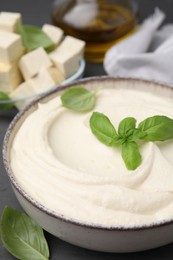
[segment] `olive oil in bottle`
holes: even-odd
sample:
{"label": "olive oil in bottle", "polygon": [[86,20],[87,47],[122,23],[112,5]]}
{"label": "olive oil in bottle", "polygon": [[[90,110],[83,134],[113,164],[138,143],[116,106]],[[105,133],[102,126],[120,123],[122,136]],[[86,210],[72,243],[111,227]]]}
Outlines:
{"label": "olive oil in bottle", "polygon": [[113,45],[133,30],[136,24],[136,14],[133,7],[134,2],[126,0],[60,0],[56,0],[53,5],[52,14],[53,23],[59,27],[63,29],[66,35],[70,35],[80,39],[86,41],[86,45],[85,56],[87,60],[94,62],[102,62],[105,52]]}

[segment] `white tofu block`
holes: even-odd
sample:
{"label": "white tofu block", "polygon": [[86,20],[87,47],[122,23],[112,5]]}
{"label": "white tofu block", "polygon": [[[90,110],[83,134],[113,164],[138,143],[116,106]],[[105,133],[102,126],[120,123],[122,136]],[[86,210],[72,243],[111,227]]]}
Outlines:
{"label": "white tofu block", "polygon": [[[32,96],[36,94],[35,93],[31,85],[26,81],[27,82],[24,82],[17,87],[14,91],[10,93],[10,98],[13,99],[24,99],[23,100],[20,101],[15,103],[15,105],[19,110],[23,109],[26,105],[34,99],[34,97],[30,98],[27,98],[26,97]],[[26,98],[26,99],[25,99],[23,98]]]}
{"label": "white tofu block", "polygon": [[54,50],[54,51],[49,54],[50,58],[55,66],[59,69],[66,79],[72,75],[78,70],[81,56],[83,55],[84,48],[85,46],[85,42],[77,39],[73,37],[69,36],[67,36],[64,41],[60,44],[61,45]]}
{"label": "white tofu block", "polygon": [[69,52],[57,52],[49,55],[53,63],[61,73],[65,79],[73,75],[79,68],[80,60],[80,56],[78,54],[74,55],[73,55]]}
{"label": "white tofu block", "polygon": [[49,37],[56,46],[59,44],[62,39],[64,33],[63,30],[53,25],[48,24],[44,24],[42,28],[42,29]]}
{"label": "white tofu block", "polygon": [[0,63],[0,91],[2,91],[6,93],[9,93],[15,89],[22,81],[22,77],[18,67],[17,64],[4,64]]}
{"label": "white tofu block", "polygon": [[56,85],[56,83],[52,77],[49,71],[47,70],[49,69],[45,69],[41,70],[39,74],[33,78],[29,80],[28,81],[30,85],[31,85],[34,90],[34,91],[36,94],[41,93],[48,90],[54,86]]}
{"label": "white tofu block", "polygon": [[24,51],[23,44],[22,46],[22,41],[20,35],[2,30],[0,30],[0,62],[8,64],[19,59],[23,53]]}
{"label": "white tofu block", "polygon": [[62,72],[55,67],[50,67],[46,69],[48,70],[48,71],[56,84],[58,84],[62,83],[65,79],[64,74],[63,76]]}
{"label": "white tofu block", "polygon": [[29,83],[30,82],[26,81],[22,83],[12,92],[11,91],[10,97],[13,99],[19,99],[34,95],[35,95],[34,89],[32,87]]}
{"label": "white tofu block", "polygon": [[17,32],[18,26],[21,25],[21,14],[19,13],[3,12],[1,12],[0,15],[0,29],[5,30],[11,32]]}
{"label": "white tofu block", "polygon": [[20,59],[19,64],[20,69],[25,80],[29,79],[37,75],[42,69],[50,67],[52,64],[47,53],[46,52],[42,47],[39,48],[30,52],[26,54]]}
{"label": "white tofu block", "polygon": [[63,52],[67,51],[71,53],[71,55],[76,55],[78,54],[82,56],[84,51],[85,46],[85,42],[81,40],[75,38],[71,36],[66,36],[65,38],[60,45],[56,50],[59,52]]}
{"label": "white tofu block", "polygon": [[19,22],[22,23],[22,17],[21,13],[15,12],[10,12],[2,11],[1,13],[0,11],[0,15],[13,19],[17,21],[21,21]]}

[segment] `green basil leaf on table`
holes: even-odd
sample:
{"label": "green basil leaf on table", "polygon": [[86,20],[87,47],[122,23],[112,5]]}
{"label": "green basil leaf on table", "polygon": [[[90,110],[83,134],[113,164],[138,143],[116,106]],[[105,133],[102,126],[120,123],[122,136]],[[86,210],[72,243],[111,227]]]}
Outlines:
{"label": "green basil leaf on table", "polygon": [[29,51],[42,47],[48,52],[52,51],[55,47],[54,44],[47,34],[45,33],[39,28],[35,26],[29,25],[23,25],[18,28],[18,33],[21,35],[24,47]]}
{"label": "green basil leaf on table", "polygon": [[0,225],[1,240],[4,246],[12,255],[18,259],[25,260],[48,260],[49,256],[49,251],[47,243],[45,239],[44,234],[42,229],[39,225],[35,223],[35,221],[25,214],[8,206],[6,206],[2,214]]}
{"label": "green basil leaf on table", "polygon": [[86,112],[91,110],[94,108],[96,101],[96,94],[84,88],[79,86],[80,87],[72,87],[70,88],[65,90],[61,96],[61,99],[63,106],[69,109],[79,112]]}

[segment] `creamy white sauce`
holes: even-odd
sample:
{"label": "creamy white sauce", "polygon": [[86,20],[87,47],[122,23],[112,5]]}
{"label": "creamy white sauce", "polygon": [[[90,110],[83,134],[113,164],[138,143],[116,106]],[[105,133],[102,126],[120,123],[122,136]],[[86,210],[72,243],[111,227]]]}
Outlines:
{"label": "creamy white sauce", "polygon": [[[43,205],[57,213],[73,219],[87,223],[110,226],[128,226],[145,225],[173,218],[173,141],[161,143],[156,143],[148,142],[140,146],[140,150],[143,160],[141,165],[134,171],[127,170],[121,156],[121,149],[108,147],[100,142],[92,133],[89,126],[89,119],[93,111],[88,113],[76,113],[62,107],[59,97],[57,97],[45,104],[40,104],[37,110],[28,116],[20,128],[13,142],[11,153],[11,167],[18,182],[29,195]],[[125,117],[131,116],[136,118],[138,123],[147,117],[155,115],[165,115],[173,118],[173,99],[164,97],[149,92],[126,89],[113,89],[102,89],[99,93],[96,106],[93,110],[106,114],[117,129],[119,122]]]}

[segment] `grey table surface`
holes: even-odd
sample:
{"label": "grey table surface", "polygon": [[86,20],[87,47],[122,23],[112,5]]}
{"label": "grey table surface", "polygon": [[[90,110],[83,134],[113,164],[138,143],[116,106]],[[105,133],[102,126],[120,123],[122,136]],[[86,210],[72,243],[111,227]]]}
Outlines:
{"label": "grey table surface", "polygon": [[[126,254],[113,254],[96,252],[87,250],[74,246],[62,241],[55,237],[47,233],[45,233],[49,245],[51,257],[49,258],[52,260],[82,260],[80,259],[86,260],[90,259],[97,260],[104,260],[102,259],[111,260],[115,259],[120,260],[133,260],[142,259],[140,260],[149,259],[156,260],[167,259],[165,260],[173,259],[173,243],[166,246],[151,250],[143,252]],[[21,12],[23,16],[23,20],[24,24],[33,24],[41,27],[44,23],[51,23],[51,19],[50,15],[51,11],[52,0],[38,0],[34,1],[30,0],[0,0],[0,11],[4,11]],[[173,23],[173,0],[152,0],[148,1],[144,0],[137,0],[139,5],[140,15],[140,19],[142,20],[150,14],[151,14],[156,6],[159,6],[166,14],[166,18],[165,23]],[[0,154],[0,215],[5,205],[9,205],[15,208],[22,210],[15,197],[4,169],[2,160],[2,156]],[[9,124],[17,112],[14,110],[9,113],[0,113],[0,150],[2,150],[3,139]],[[95,64],[87,63],[85,72],[84,77],[99,75],[104,75],[105,73],[102,64]],[[0,260],[11,260],[15,258],[6,251],[0,243]]]}

